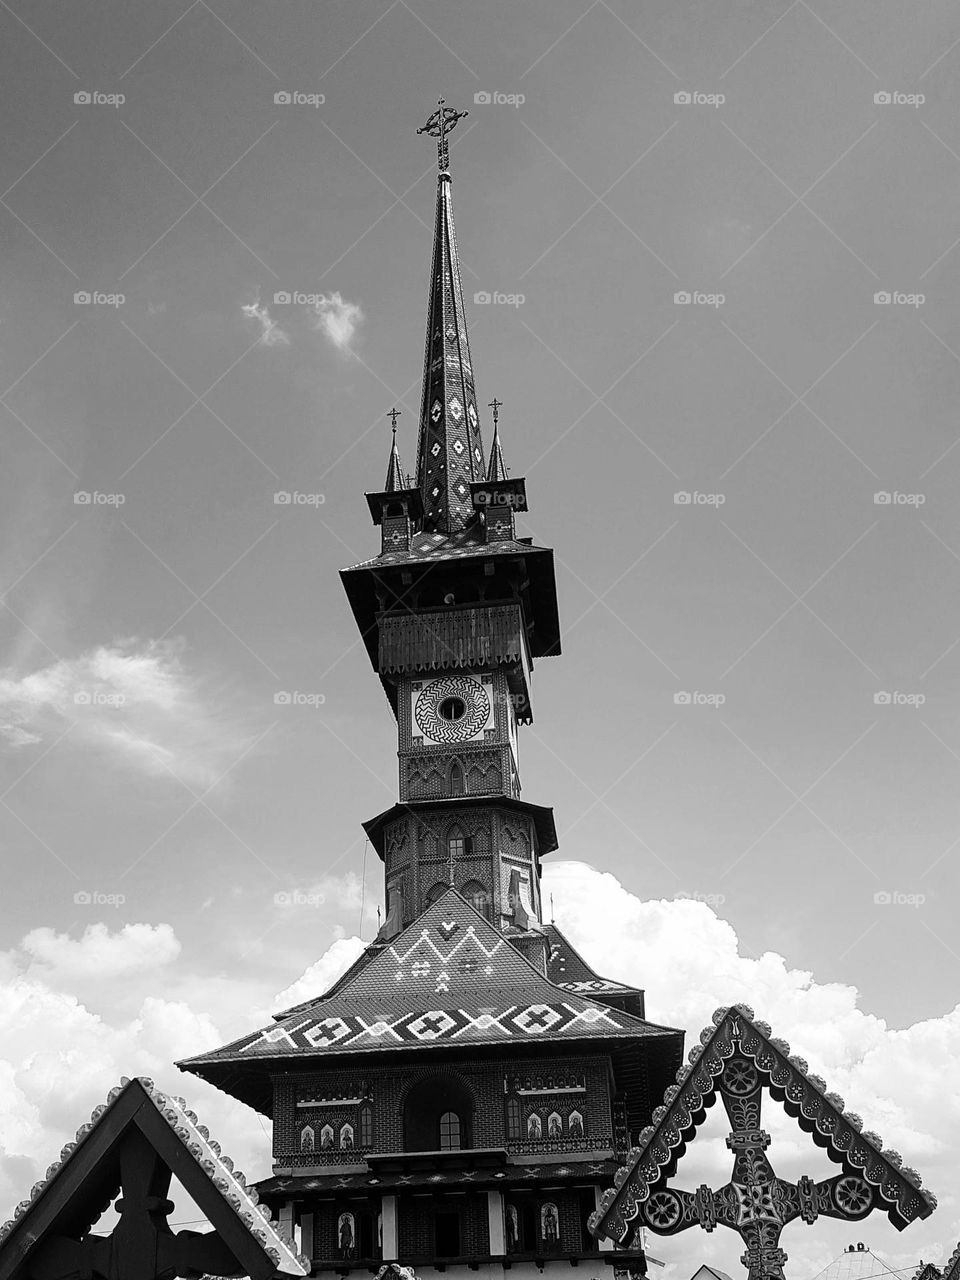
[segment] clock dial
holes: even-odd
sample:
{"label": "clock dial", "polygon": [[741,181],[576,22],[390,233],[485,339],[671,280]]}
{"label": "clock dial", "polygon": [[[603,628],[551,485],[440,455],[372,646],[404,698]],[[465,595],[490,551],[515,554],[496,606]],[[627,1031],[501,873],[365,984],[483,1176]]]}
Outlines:
{"label": "clock dial", "polygon": [[425,738],[442,743],[462,742],[476,736],[488,722],[490,714],[490,701],[481,683],[469,677],[449,677],[430,682],[417,696],[414,706],[414,716],[418,727]]}

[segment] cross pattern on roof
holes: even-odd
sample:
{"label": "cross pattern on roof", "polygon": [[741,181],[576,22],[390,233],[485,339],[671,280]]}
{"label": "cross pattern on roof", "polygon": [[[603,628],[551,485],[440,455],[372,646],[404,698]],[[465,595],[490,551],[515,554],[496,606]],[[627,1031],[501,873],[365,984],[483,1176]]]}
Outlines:
{"label": "cross pattern on roof", "polygon": [[450,887],[387,947],[378,948],[363,965],[312,1004],[299,1006],[281,1021],[183,1065],[191,1069],[216,1061],[345,1052],[477,1042],[502,1043],[508,1039],[623,1038],[676,1034],[568,991],[548,981],[504,936],[455,889]]}
{"label": "cross pattern on roof", "polygon": [[[748,1005],[720,1009],[689,1054],[689,1066],[682,1067],[630,1156],[590,1220],[590,1230],[625,1245],[643,1225],[661,1234],[673,1234],[696,1224],[710,1231],[718,1224],[737,1230],[746,1247],[741,1259],[753,1280],[782,1280],[787,1256],[778,1243],[783,1226],[799,1217],[808,1224],[822,1216],[858,1221],[875,1209],[883,1210],[897,1229],[932,1212],[937,1199],[922,1189],[916,1171],[903,1167],[899,1153],[884,1149],[876,1134],[862,1132],[860,1117],[844,1111],[843,1098],[827,1092],[823,1080],[809,1073],[805,1060],[791,1055],[788,1043],[772,1038],[769,1025],[755,1020]],[[777,1177],[765,1153],[771,1139],[760,1127],[761,1097],[766,1088],[841,1167],[842,1173],[818,1182],[803,1176],[794,1184]],[[731,1180],[717,1192],[703,1185],[693,1192],[668,1187],[666,1183],[719,1093],[733,1130],[726,1141],[734,1156]]]}

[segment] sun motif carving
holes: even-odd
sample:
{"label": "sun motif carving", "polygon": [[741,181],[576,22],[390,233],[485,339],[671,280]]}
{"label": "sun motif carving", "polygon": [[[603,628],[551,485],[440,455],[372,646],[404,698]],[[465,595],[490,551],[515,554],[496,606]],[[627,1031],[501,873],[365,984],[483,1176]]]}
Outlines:
{"label": "sun motif carving", "polygon": [[740,1096],[748,1094],[756,1088],[758,1081],[756,1069],[750,1062],[743,1058],[732,1058],[724,1070],[723,1082],[728,1092]]}
{"label": "sun motif carving", "polygon": [[660,1191],[653,1194],[644,1207],[644,1214],[650,1223],[659,1230],[669,1229],[679,1221],[681,1213],[681,1206],[677,1197],[669,1191]]}
{"label": "sun motif carving", "polygon": [[418,696],[414,708],[416,722],[423,735],[436,742],[461,742],[474,737],[489,720],[490,703],[481,683],[466,677],[450,677],[430,682]]}
{"label": "sun motif carving", "polygon": [[851,1217],[858,1217],[868,1212],[873,1200],[873,1195],[870,1185],[861,1177],[854,1175],[849,1175],[842,1178],[835,1184],[834,1197],[839,1208]]}

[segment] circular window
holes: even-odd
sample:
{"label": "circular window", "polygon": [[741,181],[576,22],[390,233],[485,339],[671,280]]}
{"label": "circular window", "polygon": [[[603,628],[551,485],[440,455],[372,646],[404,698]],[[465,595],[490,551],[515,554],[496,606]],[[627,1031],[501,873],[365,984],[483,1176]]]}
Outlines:
{"label": "circular window", "polygon": [[448,696],[441,700],[437,708],[438,713],[445,721],[452,722],[460,720],[466,713],[467,709],[465,701],[461,698],[456,696]]}

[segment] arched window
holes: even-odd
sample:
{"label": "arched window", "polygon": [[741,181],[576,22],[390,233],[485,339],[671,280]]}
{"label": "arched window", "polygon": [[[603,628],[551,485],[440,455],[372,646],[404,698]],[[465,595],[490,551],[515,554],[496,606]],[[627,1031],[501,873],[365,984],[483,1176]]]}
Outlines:
{"label": "arched window", "polygon": [[301,1131],[300,1140],[300,1149],[302,1153],[313,1152],[315,1148],[315,1134],[313,1129],[310,1125],[306,1125]]}
{"label": "arched window", "polygon": [[435,901],[449,888],[449,884],[441,882],[437,882],[427,891],[426,899],[428,904]]}
{"label": "arched window", "polygon": [[507,1138],[511,1141],[519,1141],[522,1135],[522,1122],[520,1100],[515,1097],[509,1097],[506,1104],[506,1118]]}
{"label": "arched window", "polygon": [[465,790],[464,775],[463,769],[457,761],[454,761],[450,768],[449,775],[449,790],[451,794],[460,795],[464,794]]}
{"label": "arched window", "polygon": [[489,916],[489,899],[485,888],[479,880],[471,880],[464,884],[462,892],[467,901],[478,911],[485,916]]}
{"label": "arched window", "polygon": [[362,1103],[359,1112],[359,1144],[362,1149],[370,1149],[373,1145],[373,1109],[370,1103]]}
{"label": "arched window", "polygon": [[461,1124],[459,1115],[453,1111],[447,1111],[441,1114],[439,1124],[439,1150],[461,1150]]}

